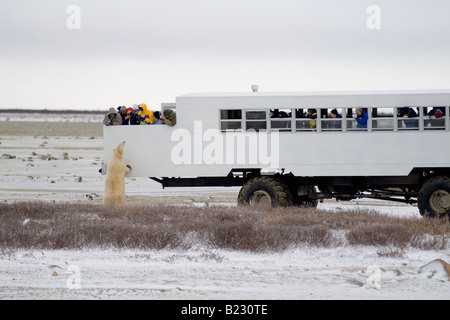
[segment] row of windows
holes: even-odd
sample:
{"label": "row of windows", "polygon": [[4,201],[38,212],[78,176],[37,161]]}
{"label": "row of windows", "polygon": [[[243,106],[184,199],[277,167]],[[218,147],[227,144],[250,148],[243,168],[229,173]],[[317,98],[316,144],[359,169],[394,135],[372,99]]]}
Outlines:
{"label": "row of windows", "polygon": [[449,114],[449,107],[431,107],[371,108],[316,108],[303,109],[293,108],[257,110],[231,109],[220,111],[220,126],[222,131],[235,130],[243,130],[268,131],[275,129],[281,132],[322,132],[373,131],[432,130],[450,130],[449,118],[445,115]]}

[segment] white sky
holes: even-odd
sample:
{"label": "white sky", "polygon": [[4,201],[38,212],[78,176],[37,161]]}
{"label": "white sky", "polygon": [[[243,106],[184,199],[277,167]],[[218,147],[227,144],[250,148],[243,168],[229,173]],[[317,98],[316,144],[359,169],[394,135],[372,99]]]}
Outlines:
{"label": "white sky", "polygon": [[[100,109],[144,102],[154,109],[159,109],[161,102],[174,102],[176,96],[194,92],[215,92],[250,91],[251,84],[260,84],[260,91],[309,91],[393,89],[450,89],[450,1],[446,0],[167,0],[160,1],[136,0],[0,0],[0,108]],[[381,30],[369,30],[366,23],[370,16],[366,10],[372,4],[381,8]],[[68,30],[66,23],[70,16],[66,9],[71,5],[76,5],[81,9],[80,30]]]}

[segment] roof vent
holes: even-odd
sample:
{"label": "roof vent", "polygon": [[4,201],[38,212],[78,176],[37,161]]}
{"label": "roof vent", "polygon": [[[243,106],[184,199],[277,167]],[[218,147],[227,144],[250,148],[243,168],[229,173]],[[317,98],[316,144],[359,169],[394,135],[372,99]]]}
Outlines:
{"label": "roof vent", "polygon": [[258,92],[259,88],[259,85],[253,85],[251,86],[252,92]]}

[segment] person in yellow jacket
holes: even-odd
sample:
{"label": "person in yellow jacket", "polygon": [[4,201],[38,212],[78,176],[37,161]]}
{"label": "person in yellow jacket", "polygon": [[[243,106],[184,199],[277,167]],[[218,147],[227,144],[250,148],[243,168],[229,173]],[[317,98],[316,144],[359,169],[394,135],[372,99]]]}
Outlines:
{"label": "person in yellow jacket", "polygon": [[307,118],[311,119],[309,123],[311,128],[314,129],[316,128],[317,121],[316,123],[317,115],[317,111],[314,109],[308,109],[308,111],[305,115],[305,118]]}
{"label": "person in yellow jacket", "polygon": [[141,120],[141,125],[142,123],[147,124],[153,124],[154,119],[153,112],[147,108],[146,104],[143,103],[139,105],[139,111],[138,115]]}

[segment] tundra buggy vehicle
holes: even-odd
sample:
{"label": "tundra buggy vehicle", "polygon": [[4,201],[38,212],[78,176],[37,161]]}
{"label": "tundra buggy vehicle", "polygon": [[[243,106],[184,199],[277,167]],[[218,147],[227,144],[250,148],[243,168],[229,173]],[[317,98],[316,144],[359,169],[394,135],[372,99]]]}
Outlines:
{"label": "tundra buggy vehicle", "polygon": [[107,163],[115,146],[126,140],[124,161],[132,167],[131,177],[150,177],[165,187],[241,186],[237,203],[253,206],[259,205],[280,206],[302,205],[315,206],[320,199],[332,198],[343,200],[370,198],[417,204],[422,215],[444,217],[450,213],[450,90],[417,91],[319,92],[276,93],[217,93],[189,94],[178,97],[175,104],[163,105],[163,109],[170,108],[176,112],[177,124],[172,127],[165,125],[116,126],[104,127],[104,163]]}

